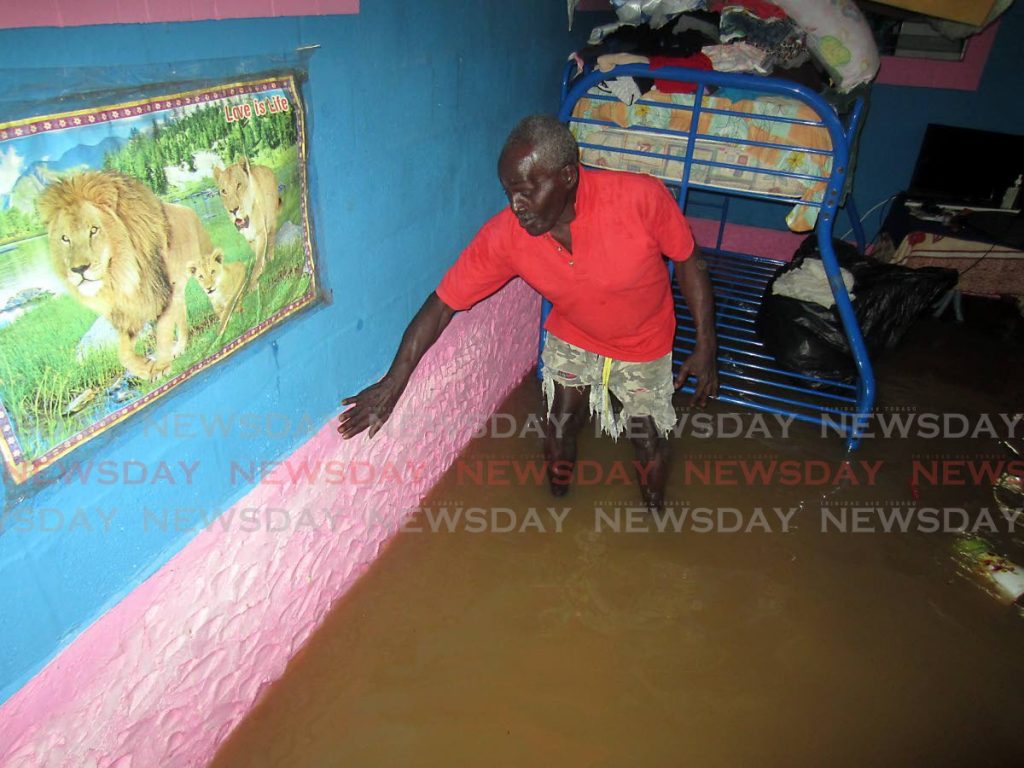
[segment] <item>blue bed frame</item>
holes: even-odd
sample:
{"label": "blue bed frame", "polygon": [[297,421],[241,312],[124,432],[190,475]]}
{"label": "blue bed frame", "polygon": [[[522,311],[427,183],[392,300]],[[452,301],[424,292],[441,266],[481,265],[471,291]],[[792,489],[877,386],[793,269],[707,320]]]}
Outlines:
{"label": "blue bed frame", "polygon": [[[857,446],[856,427],[874,406],[876,380],[854,311],[844,286],[833,245],[833,233],[837,212],[842,203],[850,153],[863,109],[863,101],[857,98],[844,123],[825,99],[794,82],[772,78],[665,66],[656,70],[656,79],[671,79],[696,85],[693,105],[671,105],[660,102],[646,102],[653,106],[691,111],[690,130],[683,132],[637,126],[641,130],[686,137],[682,179],[666,184],[677,189],[680,208],[685,211],[691,189],[724,195],[716,247],[701,246],[707,258],[715,299],[719,357],[720,401],[783,415],[818,425],[827,418],[830,431],[843,431],[850,451]],[[826,177],[766,169],[757,172],[828,183],[820,202],[801,202],[820,209],[815,230],[822,259],[858,373],[853,382],[816,378],[781,369],[759,341],[754,326],[767,284],[784,260],[723,250],[722,242],[730,195],[792,205],[797,201],[773,194],[724,189],[694,182],[690,178],[693,165],[733,168],[730,164],[695,159],[696,142],[727,142],[731,139],[697,132],[702,112],[750,117],[746,113],[702,106],[707,86],[733,88],[799,100],[811,107],[821,120],[814,121],[758,115],[758,119],[823,126],[830,134],[832,150],[750,141],[741,143],[823,154],[832,158],[830,175]],[[613,123],[571,117],[577,101],[598,83],[619,77],[655,78],[646,64],[621,65],[608,72],[590,71],[569,82],[576,65],[570,61],[563,76],[559,118],[568,124],[585,123],[621,128]],[[684,300],[673,283],[678,324],[673,353],[675,370],[691,352],[695,338],[694,327]],[[859,250],[864,251],[865,235],[851,196],[847,196],[845,206]],[[664,154],[623,149],[625,153],[665,158]],[[545,300],[542,310],[542,326],[551,307]],[[581,142],[581,147],[608,148]],[[689,381],[682,391],[694,391]]]}

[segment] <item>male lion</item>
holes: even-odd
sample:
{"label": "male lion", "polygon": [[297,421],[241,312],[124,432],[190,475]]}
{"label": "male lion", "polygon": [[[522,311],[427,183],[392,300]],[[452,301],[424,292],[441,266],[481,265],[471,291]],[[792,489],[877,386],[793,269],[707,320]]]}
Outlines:
{"label": "male lion", "polygon": [[199,261],[189,265],[189,270],[207,294],[220,321],[224,323],[226,314],[240,310],[246,272],[245,264],[241,262],[224,262],[223,254],[220,248],[215,248],[211,254]]}
{"label": "male lion", "polygon": [[[107,318],[119,334],[119,359],[130,374],[149,381],[165,374],[172,360],[183,352],[188,338],[185,289],[189,277],[187,265],[212,252],[212,245],[195,212],[186,207],[162,202],[147,187],[134,178],[111,171],[88,171],[51,183],[38,197],[37,208],[49,232],[50,256],[55,271],[78,302]],[[147,323],[155,324],[156,347],[153,361],[142,357],[135,350],[136,339]]]}
{"label": "male lion", "polygon": [[270,167],[250,163],[249,159],[243,156],[241,160],[224,169],[214,166],[213,173],[222,202],[237,229],[244,237],[254,251],[254,259],[248,285],[255,285],[266,264],[272,260],[277,229],[277,219],[281,204],[274,172]]}

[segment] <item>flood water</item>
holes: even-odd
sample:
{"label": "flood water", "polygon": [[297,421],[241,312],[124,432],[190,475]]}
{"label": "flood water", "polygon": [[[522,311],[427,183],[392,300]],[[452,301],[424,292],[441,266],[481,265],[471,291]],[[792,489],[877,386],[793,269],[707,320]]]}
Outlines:
{"label": "flood water", "polygon": [[[633,458],[629,443],[584,435],[579,458],[596,461],[590,478],[563,499],[551,499],[543,482],[505,483],[501,469],[481,481],[476,467],[522,468],[541,457],[534,435],[475,439],[404,532],[398,534],[221,750],[214,766],[1001,766],[1024,764],[1024,617],[984,589],[953,554],[960,513],[976,525],[985,507],[998,517],[988,483],[962,477],[982,462],[1011,458],[991,436],[876,438],[864,442],[838,487],[830,484],[843,457],[842,440],[811,425],[791,425],[786,436],[773,416],[766,419],[773,434],[705,439],[686,433],[673,440],[675,466],[667,496],[669,510],[712,510],[713,529],[695,519],[660,532],[647,513],[615,513],[639,503],[638,490],[611,470]],[[884,413],[963,414],[974,432],[982,414],[1012,414],[1022,410],[1024,369],[1019,322],[970,302],[966,327],[930,320],[920,323],[898,351],[879,361],[880,405]],[[519,420],[542,412],[539,388],[531,376],[518,387],[500,410]],[[982,532],[1002,554],[1024,561],[1023,536],[999,516],[999,530]],[[852,507],[914,510],[907,532],[887,531],[878,511],[853,515]],[[789,475],[744,477],[756,461],[789,460]],[[439,509],[481,509],[447,529]],[[737,410],[714,404],[706,412],[716,418]],[[935,531],[923,509],[934,509],[941,530]],[[911,428],[930,434],[927,419]],[[706,465],[720,473],[708,482]],[[773,507],[790,516],[785,526]]]}

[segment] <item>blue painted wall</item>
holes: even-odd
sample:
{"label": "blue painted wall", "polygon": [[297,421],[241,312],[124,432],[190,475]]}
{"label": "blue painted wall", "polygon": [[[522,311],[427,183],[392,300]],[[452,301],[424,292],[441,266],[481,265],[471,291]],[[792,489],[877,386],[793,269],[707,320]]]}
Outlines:
{"label": "blue painted wall", "polygon": [[[368,0],[359,15],[196,23],[0,31],[0,67],[7,92],[30,98],[38,75],[19,68],[115,66],[129,69],[178,61],[284,52],[309,43],[323,46],[309,62],[313,200],[319,256],[334,302],[296,318],[115,431],[87,455],[119,463],[142,462],[151,478],[159,464],[195,466],[190,483],[178,468],[175,483],[137,484],[74,481],[40,489],[25,498],[9,487],[0,510],[7,509],[0,542],[0,699],[5,700],[70,640],[178,551],[196,532],[189,523],[203,513],[216,515],[250,489],[230,472],[231,462],[274,460],[287,455],[336,413],[341,396],[360,389],[384,373],[408,320],[480,223],[504,203],[495,174],[496,154],[513,121],[530,112],[556,110],[560,64],[590,26],[585,20],[572,37],[566,30],[565,4],[548,0],[491,2]],[[186,508],[185,525],[155,526],[145,512]],[[229,433],[207,432],[199,419],[225,418]],[[128,480],[142,476],[135,464]]]}

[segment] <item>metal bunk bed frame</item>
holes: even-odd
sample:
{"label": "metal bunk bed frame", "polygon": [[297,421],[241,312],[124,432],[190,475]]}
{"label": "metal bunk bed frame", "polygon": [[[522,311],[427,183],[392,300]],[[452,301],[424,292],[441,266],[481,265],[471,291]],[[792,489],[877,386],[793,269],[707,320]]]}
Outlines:
{"label": "metal bunk bed frame", "polygon": [[[774,78],[672,67],[657,68],[656,75],[646,64],[621,65],[608,72],[590,71],[569,82],[575,63],[569,62],[563,75],[559,119],[566,123],[581,122],[618,128],[614,123],[572,117],[573,108],[581,97],[600,98],[586,92],[602,81],[622,77],[671,79],[696,85],[692,106],[639,101],[656,107],[691,111],[689,128],[686,132],[637,126],[641,130],[686,138],[682,178],[666,184],[677,189],[679,206],[685,211],[691,189],[724,195],[716,247],[701,246],[707,258],[716,307],[716,327],[719,343],[720,401],[821,425],[845,435],[847,451],[856,449],[859,429],[874,406],[875,381],[869,357],[854,311],[842,281],[832,241],[837,212],[843,201],[850,151],[863,110],[863,100],[856,99],[844,125],[826,99],[795,83]],[[690,178],[693,165],[703,165],[827,183],[821,201],[799,201],[820,209],[815,229],[820,253],[858,373],[854,383],[813,377],[780,369],[757,337],[755,322],[769,280],[785,261],[725,250],[721,247],[730,195],[793,205],[794,198],[743,190],[729,190],[695,182]],[[831,150],[721,137],[698,132],[701,113],[730,114],[749,119],[749,113],[703,106],[707,86],[735,88],[799,100],[813,109],[821,121],[756,115],[761,120],[821,126],[830,133]],[[696,142],[729,142],[831,156],[831,173],[825,177],[695,159]],[[684,301],[672,281],[678,322],[673,352],[675,370],[692,350],[696,334]],[[844,202],[860,252],[864,250],[866,238],[851,195]],[[668,154],[616,148],[619,152],[668,159]],[[542,310],[542,326],[551,307],[545,300]],[[581,141],[581,147],[603,148]],[[689,382],[682,391],[693,392]]]}

